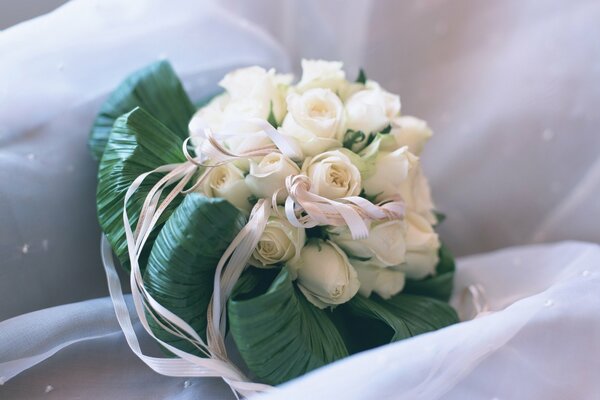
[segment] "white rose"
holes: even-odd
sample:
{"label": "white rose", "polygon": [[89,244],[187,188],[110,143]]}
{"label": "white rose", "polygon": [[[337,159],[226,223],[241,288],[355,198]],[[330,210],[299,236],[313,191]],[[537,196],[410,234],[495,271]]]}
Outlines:
{"label": "white rose", "polygon": [[270,139],[264,131],[262,126],[254,121],[234,120],[229,120],[222,125],[222,129],[219,133],[222,140],[226,147],[234,154],[242,154],[245,152],[259,148],[263,148],[273,144]]}
{"label": "white rose", "polygon": [[203,184],[202,190],[204,194],[210,197],[217,197],[224,198],[238,208],[246,212],[251,211],[252,205],[248,200],[252,193],[244,181],[244,172],[232,164],[225,164],[211,169]]}
{"label": "white rose", "polygon": [[[251,264],[260,268],[269,268],[279,263],[294,262],[299,256],[305,242],[306,237],[304,228],[298,228],[291,225],[287,219],[273,215],[269,219],[265,229],[252,255]],[[280,210],[283,216],[283,209]]]}
{"label": "white rose", "polygon": [[421,215],[431,224],[435,224],[437,220],[433,211],[435,207],[431,197],[431,193],[428,181],[423,172],[418,157],[407,151],[406,153],[409,165],[407,178],[400,182],[397,189],[399,193],[405,201],[406,207],[409,211],[413,211]]}
{"label": "white rose", "polygon": [[272,108],[275,117],[277,121],[281,121],[286,112],[285,94],[292,79],[292,75],[277,75],[273,69],[267,71],[263,68],[256,66],[236,70],[226,75],[219,84],[226,90],[230,97],[230,100],[224,110],[227,119],[241,119],[245,117],[255,117],[263,119],[267,119]]}
{"label": "white rose", "polygon": [[421,279],[426,277],[435,273],[435,269],[439,261],[438,253],[440,246],[440,242],[438,236],[429,222],[423,217],[415,213],[409,212],[406,216],[407,227],[406,240],[406,262],[397,267],[397,268],[405,273],[408,278],[413,279]]}
{"label": "white rose", "polygon": [[371,173],[363,182],[363,187],[367,195],[372,196],[376,196],[377,201],[387,200],[398,194],[399,186],[408,179],[411,166],[410,158],[414,156],[408,152],[408,148],[404,147],[392,152],[379,151],[375,156],[374,165],[371,169]]}
{"label": "white rose", "polygon": [[358,240],[353,240],[348,227],[329,227],[328,230],[331,240],[344,250],[351,258],[356,258],[366,261],[371,265],[381,267],[385,267],[398,265],[404,262],[405,258],[406,246],[405,241],[406,227],[403,221],[397,220],[378,222],[373,223],[367,238]]}
{"label": "white rose", "polygon": [[224,121],[224,116],[225,108],[230,101],[230,97],[228,93],[223,93],[216,96],[212,99],[204,106],[197,110],[190,121],[188,126],[191,137],[204,137],[204,129],[209,128],[215,131],[219,131]]}
{"label": "white rose", "polygon": [[383,90],[376,83],[369,81],[367,85],[367,89],[356,92],[348,98],[345,105],[347,116],[347,128],[352,130],[364,132],[366,134],[383,130],[400,111],[400,97]]}
{"label": "white rose", "polygon": [[[274,152],[267,155],[259,162],[251,161],[249,174],[245,178],[248,186],[252,192],[257,197],[271,199],[274,193],[285,186],[285,181],[288,176],[292,175],[296,175],[300,173],[300,169],[295,163],[285,156],[279,153]],[[287,192],[284,190],[279,193],[277,199],[279,203],[283,202],[287,196]]]}
{"label": "white rose", "polygon": [[419,119],[411,116],[404,116],[402,117],[394,118],[391,125],[391,130],[388,135],[383,136],[382,144],[380,147],[381,150],[393,151],[407,145],[410,152],[418,156],[421,153],[426,142],[432,137],[433,133],[425,121]]}
{"label": "white rose", "polygon": [[294,138],[298,143],[305,155],[312,156],[335,147],[341,147],[340,137],[345,130],[344,121],[344,109],[341,100],[331,90],[317,88],[308,90],[301,95],[294,93],[290,93],[287,98],[288,113],[280,128],[280,132],[284,135]]}
{"label": "white rose", "polygon": [[359,292],[363,297],[369,297],[374,292],[384,299],[388,299],[402,291],[405,285],[405,273],[400,271],[395,268],[381,268],[368,262],[352,261],[352,264],[357,272],[358,278],[360,283]]}
{"label": "white rose", "polygon": [[314,88],[327,88],[333,91],[337,91],[344,86],[347,82],[345,78],[345,73],[342,69],[344,63],[338,62],[332,62],[320,60],[309,60],[303,59],[301,63],[303,72],[301,79],[296,86],[296,90],[302,92]]}
{"label": "white rose", "polygon": [[[226,121],[222,121],[218,129],[212,129],[216,139],[220,142],[220,144],[234,154],[242,154],[248,151],[266,147],[274,145],[259,122],[247,120],[230,120]],[[196,122],[192,121],[190,127],[195,124],[196,131],[194,133],[190,132],[193,146],[195,145],[196,155],[201,157],[202,160],[210,159],[214,162],[222,160],[222,154],[213,148],[205,137],[203,121]],[[245,158],[241,158],[234,161],[233,164],[246,171],[249,169],[249,161]]]}
{"label": "white rose", "polygon": [[354,268],[349,262],[347,257],[339,247],[331,242],[317,241],[308,243],[302,250],[299,259],[294,262],[288,264],[293,277],[297,279],[298,287],[309,301],[316,306],[322,309],[327,307],[344,303],[350,300],[357,292],[360,285]]}
{"label": "white rose", "polygon": [[417,212],[426,217],[430,223],[435,223],[436,219],[432,211],[434,207],[428,182],[421,169],[418,157],[408,151],[406,146],[392,152],[381,151],[376,155],[374,167],[369,177],[363,181],[363,187],[367,195],[376,197],[377,201],[389,199],[399,194],[404,201],[407,209]]}
{"label": "white rose", "polygon": [[204,134],[204,129],[209,128],[218,135],[223,144],[236,155],[258,147],[272,145],[271,141],[258,125],[244,120],[250,118],[258,118],[266,120],[269,116],[272,107],[275,118],[280,123],[287,112],[285,97],[288,87],[291,82],[292,76],[275,74],[274,70],[267,71],[259,67],[249,67],[234,71],[226,75],[219,84],[227,91],[217,96],[195,113],[189,124],[190,135],[198,155],[206,149]]}
{"label": "white rose", "polygon": [[333,199],[359,195],[361,191],[361,175],[359,169],[352,162],[351,158],[341,150],[333,150],[321,154],[315,157],[306,159],[301,170],[311,179],[311,186],[310,191],[326,198]]}

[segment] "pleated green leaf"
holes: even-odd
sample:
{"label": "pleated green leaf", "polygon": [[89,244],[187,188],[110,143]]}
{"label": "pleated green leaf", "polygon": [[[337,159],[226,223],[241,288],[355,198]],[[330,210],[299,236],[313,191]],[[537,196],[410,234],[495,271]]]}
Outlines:
{"label": "pleated green leaf", "polygon": [[[164,225],[155,241],[151,251],[144,277],[145,286],[151,295],[162,305],[183,319],[195,329],[206,340],[206,312],[213,290],[213,279],[218,261],[235,236],[245,223],[245,218],[236,208],[224,199],[208,198],[198,193],[189,193]],[[182,350],[200,355],[196,348],[187,342],[163,330],[151,317],[149,321],[154,333],[161,339]],[[257,282],[252,279],[241,279],[245,284],[247,290]]]}
{"label": "pleated green leaf", "polygon": [[[99,166],[97,193],[97,212],[99,222],[122,266],[129,270],[129,265],[123,220],[122,216],[124,196],[129,187],[138,176],[165,164],[178,163],[186,161],[181,151],[183,140],[156,119],[139,107],[116,120]],[[147,177],[128,203],[128,213],[133,229],[136,225],[141,207],[148,192],[164,174],[153,174]],[[152,243],[160,226],[168,217],[181,200],[179,195],[162,215],[155,230],[147,243]],[[148,251],[147,249],[141,258],[140,266],[144,266]]]}
{"label": "pleated green leaf", "polygon": [[455,267],[455,263],[454,258],[446,246],[442,245],[439,251],[439,256],[440,260],[437,266],[435,275],[421,280],[407,280],[403,293],[419,295],[432,297],[444,301],[448,301],[452,292]]}
{"label": "pleated green leaf", "polygon": [[375,294],[369,298],[358,295],[342,306],[339,311],[345,315],[345,322],[347,329],[355,333],[347,339],[352,352],[357,352],[411,337],[424,333],[436,330],[458,322],[458,317],[455,310],[447,303],[428,297],[401,293],[388,300],[384,300]]}
{"label": "pleated green leaf", "polygon": [[271,384],[279,384],[348,355],[346,347],[341,336],[330,318],[331,311],[319,309],[307,301],[293,283],[287,269],[283,268],[265,293],[249,299],[232,298],[229,302],[228,311],[230,331],[243,359],[248,367],[261,381]]}
{"label": "pleated green leaf", "polygon": [[97,159],[101,158],[113,125],[117,118],[137,107],[142,107],[165,125],[178,136],[184,139],[188,134],[188,123],[196,109],[183,88],[181,83],[170,64],[166,61],[158,61],[133,73],[115,89],[101,107],[100,111],[93,124],[88,143],[93,156]]}

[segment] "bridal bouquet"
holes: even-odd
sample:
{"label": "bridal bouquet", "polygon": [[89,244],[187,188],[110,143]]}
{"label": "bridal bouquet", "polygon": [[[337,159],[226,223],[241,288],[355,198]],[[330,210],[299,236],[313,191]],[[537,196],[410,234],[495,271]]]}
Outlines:
{"label": "bridal bouquet", "polygon": [[[134,305],[142,324],[173,358],[160,361],[142,355],[123,306],[118,284],[110,272],[112,259],[106,258],[115,309],[132,349],[155,370],[173,376],[220,376],[242,395],[265,389],[357,352],[457,323],[457,314],[448,304],[455,264],[434,230],[442,215],[435,212],[427,181],[421,169],[419,156],[432,133],[424,121],[400,114],[400,99],[360,72],[356,80],[348,81],[340,63],[304,60],[302,77],[294,84],[292,76],[257,67],[242,68],[226,75],[220,83],[224,92],[194,105],[169,64],[163,61],[140,70],[124,81],[103,105],[90,135],[90,148],[99,162],[97,199],[98,218],[110,247],[129,274]],[[229,333],[244,365],[233,364],[224,343]]]}

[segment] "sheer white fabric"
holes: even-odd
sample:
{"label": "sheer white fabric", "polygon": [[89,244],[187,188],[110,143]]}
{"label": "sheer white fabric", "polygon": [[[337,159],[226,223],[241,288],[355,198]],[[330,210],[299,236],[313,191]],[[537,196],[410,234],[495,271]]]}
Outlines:
{"label": "sheer white fabric", "polygon": [[535,246],[506,250],[486,255],[469,257],[461,260],[453,302],[460,312],[468,312],[462,294],[468,285],[478,283],[484,288],[491,313],[448,328],[360,354],[284,385],[280,392],[258,398],[265,399],[370,399],[592,399],[597,399],[600,394],[600,384],[595,377],[600,366],[597,355],[600,350],[600,321],[597,317],[600,307],[597,291],[600,280],[600,248],[596,245],[567,243],[553,246]]}
{"label": "sheer white fabric", "polygon": [[[600,41],[600,4],[594,1],[508,1],[492,3],[465,1],[268,1],[106,1],[77,0],[50,14],[0,32],[0,320],[48,307],[106,295],[106,284],[100,261],[94,201],[96,165],[86,151],[87,130],[101,102],[126,74],[159,58],[169,58],[195,100],[214,91],[217,79],[235,66],[258,64],[297,72],[300,56],[345,60],[350,77],[361,66],[387,89],[402,94],[404,113],[427,119],[436,133],[422,158],[439,208],[449,216],[442,226],[442,238],[460,255],[513,245],[569,239],[599,242],[600,192],[600,112]],[[595,245],[572,244],[518,249],[464,260],[457,274],[457,300],[466,282],[483,283],[496,314],[351,358],[285,386],[283,394],[293,398],[294,393],[324,395],[335,389],[339,397],[364,398],[367,390],[380,390],[380,397],[397,397],[406,390],[421,390],[419,398],[537,398],[595,398],[600,390],[590,375],[599,367],[591,355],[598,354],[599,320],[597,291],[600,260]],[[109,301],[101,299],[41,311],[0,322],[0,376],[8,378],[17,370],[10,360],[49,354],[71,341],[78,342],[0,387],[1,398],[76,397],[108,398],[131,397],[156,398],[219,397],[229,395],[221,382],[164,378],[151,372],[131,354],[118,333]],[[435,341],[438,351],[453,351],[443,360],[415,350]],[[381,358],[385,364],[381,377],[360,376]],[[492,351],[484,346],[505,341],[507,345]],[[475,354],[487,354],[480,360],[464,359]],[[455,366],[455,353],[466,363]]]}
{"label": "sheer white fabric", "polygon": [[[509,249],[485,255],[467,257],[459,262],[453,303],[464,316],[471,317],[472,303],[464,291],[470,284],[481,284],[491,313],[445,329],[353,356],[282,386],[279,391],[263,398],[270,399],[338,398],[343,399],[463,399],[467,398],[550,399],[595,399],[600,392],[600,382],[594,378],[600,367],[600,301],[597,293],[600,282],[600,246],[592,244],[568,242],[557,245],[542,245]],[[30,365],[21,360],[11,363],[6,361],[34,355],[45,355],[70,342],[75,343],[39,366],[26,371],[0,388],[0,393],[9,398],[40,398],[50,385],[51,394],[62,399],[77,398],[85,394],[85,398],[234,398],[223,382],[212,379],[167,378],[155,374],[132,354],[120,333],[109,299],[98,299],[39,311],[0,323],[0,372],[7,378]],[[158,355],[157,345],[146,340],[144,347]]]}

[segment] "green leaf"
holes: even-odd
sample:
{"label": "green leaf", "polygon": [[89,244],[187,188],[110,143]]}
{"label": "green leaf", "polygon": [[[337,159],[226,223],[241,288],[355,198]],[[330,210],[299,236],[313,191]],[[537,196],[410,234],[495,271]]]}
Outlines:
{"label": "green leaf", "polygon": [[[129,269],[129,263],[122,216],[124,197],[129,187],[138,176],[165,164],[178,163],[186,161],[181,151],[182,139],[141,108],[137,108],[116,120],[99,166],[97,194],[97,212],[99,222],[121,264],[125,269]],[[157,173],[147,177],[128,202],[128,212],[133,228],[136,225],[141,207],[148,192],[164,174]],[[163,223],[182,199],[179,195],[164,212],[158,222],[157,227]],[[140,266],[144,267],[148,251],[141,257]],[[147,243],[151,243],[158,232],[157,228]]]}
{"label": "green leaf", "polygon": [[443,213],[438,211],[434,211],[434,215],[435,215],[437,221],[435,225],[435,226],[439,226],[447,217],[446,214]]}
{"label": "green leaf", "polygon": [[352,151],[355,146],[355,145],[363,143],[366,139],[366,135],[361,131],[357,131],[349,130],[344,134],[343,143],[343,147],[347,148],[348,149]]}
{"label": "green leaf", "polygon": [[275,278],[281,270],[277,268],[257,268],[249,265],[244,272],[243,272],[235,286],[231,296],[237,300],[249,299],[265,293],[268,289]]}
{"label": "green leaf", "polygon": [[160,121],[181,138],[185,139],[188,135],[188,123],[195,111],[194,106],[187,95],[172,67],[167,61],[159,61],[137,71],[132,74],[115,89],[110,96],[103,104],[97,117],[93,124],[88,143],[94,158],[100,159],[102,155],[115,120],[122,115],[137,107],[142,107]]}
{"label": "green leaf", "polygon": [[[245,223],[245,219],[238,209],[225,200],[217,198],[208,198],[198,193],[189,193],[164,225],[154,243],[144,275],[145,286],[151,295],[162,305],[180,317],[193,327],[203,339],[206,339],[207,309],[213,290],[213,281],[216,267],[220,258],[235,236]],[[179,349],[201,355],[190,343],[163,330],[153,319],[149,318],[150,326],[157,337]],[[256,279],[243,278],[238,282],[245,282],[244,289],[249,290],[258,283]]]}
{"label": "green leaf", "polygon": [[361,351],[439,329],[458,322],[458,317],[454,309],[446,303],[432,298],[401,293],[388,300],[384,300],[375,294],[369,298],[358,295],[341,307],[340,311],[346,314],[346,326],[354,330],[354,335],[348,339],[350,349],[354,352]]}
{"label": "green leaf", "polygon": [[331,312],[319,309],[307,301],[294,285],[286,268],[283,268],[265,293],[246,300],[235,298],[230,299],[228,309],[230,331],[243,359],[251,371],[261,380],[270,384],[279,384],[348,355],[346,347],[338,331],[330,318]]}
{"label": "green leaf", "polygon": [[359,196],[364,198],[371,202],[371,203],[376,204],[376,199],[382,192],[377,193],[372,195],[369,195],[365,193],[364,188],[359,195]]}
{"label": "green leaf", "polygon": [[379,132],[379,133],[384,134],[388,134],[390,133],[392,128],[391,124],[388,124],[384,129]]}
{"label": "green leaf", "polygon": [[273,107],[273,103],[271,100],[270,104],[270,108],[269,113],[267,120],[267,121],[272,127],[276,129],[279,126],[276,118],[274,112]]}
{"label": "green leaf", "polygon": [[319,239],[326,240],[329,238],[329,234],[327,233],[326,226],[321,226],[317,225],[317,226],[310,228],[305,228],[305,232],[307,239]]}
{"label": "green leaf", "polygon": [[360,67],[359,73],[355,81],[357,83],[363,84],[364,85],[366,83],[367,79],[366,75],[363,69],[361,68]]}
{"label": "green leaf", "polygon": [[436,268],[436,274],[422,280],[407,280],[402,293],[420,295],[432,297],[444,301],[448,301],[452,292],[455,267],[455,263],[454,258],[446,246],[442,244],[439,251],[439,256],[440,260]]}

